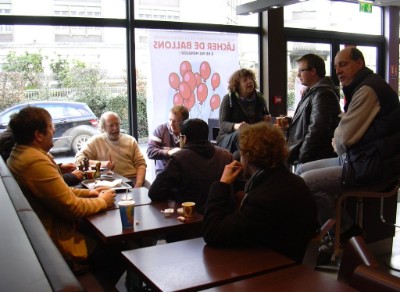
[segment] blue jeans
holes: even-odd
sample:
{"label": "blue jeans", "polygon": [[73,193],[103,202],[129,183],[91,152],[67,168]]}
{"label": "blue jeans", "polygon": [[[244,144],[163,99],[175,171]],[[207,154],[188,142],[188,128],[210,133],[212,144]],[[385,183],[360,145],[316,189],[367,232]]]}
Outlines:
{"label": "blue jeans", "polygon": [[[325,223],[330,218],[336,218],[336,200],[339,195],[345,191],[341,188],[342,174],[342,160],[339,156],[335,158],[331,158],[314,161],[299,165],[296,169],[296,174],[299,175],[303,178],[310,189],[318,208],[318,220],[321,225]],[[352,219],[345,210],[342,210],[341,221],[341,232],[343,232],[350,228],[354,223]]]}

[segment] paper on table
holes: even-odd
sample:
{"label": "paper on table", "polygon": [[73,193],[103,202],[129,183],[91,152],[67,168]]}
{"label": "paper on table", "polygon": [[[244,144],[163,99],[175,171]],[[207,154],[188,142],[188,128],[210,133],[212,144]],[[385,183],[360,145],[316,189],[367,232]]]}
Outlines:
{"label": "paper on table", "polygon": [[93,187],[95,187],[94,188],[103,186],[112,188],[121,186],[122,182],[122,179],[117,179],[113,181],[101,180],[96,180]]}

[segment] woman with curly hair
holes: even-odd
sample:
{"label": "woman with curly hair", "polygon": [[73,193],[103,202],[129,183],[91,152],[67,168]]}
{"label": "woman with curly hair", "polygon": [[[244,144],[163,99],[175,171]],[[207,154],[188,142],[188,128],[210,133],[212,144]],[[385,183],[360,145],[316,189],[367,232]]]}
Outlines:
{"label": "woman with curly hair", "polygon": [[237,138],[239,129],[244,126],[250,124],[254,124],[261,121],[269,121],[270,117],[266,102],[263,96],[257,89],[256,76],[251,70],[245,69],[240,69],[233,73],[229,80],[228,90],[229,92],[223,99],[220,107],[219,116],[219,122],[220,130],[216,139],[217,141],[217,145],[229,150],[234,155],[235,159],[239,159],[238,142]]}
{"label": "woman with curly hair", "polygon": [[[206,206],[203,222],[203,237],[208,244],[216,246],[239,246],[243,245],[266,246],[296,261],[301,262],[309,239],[314,235],[318,226],[316,205],[307,186],[301,178],[293,174],[284,166],[288,153],[284,135],[280,128],[264,123],[253,124],[239,130],[240,162],[236,161],[226,166],[219,182],[214,182],[211,187]],[[245,187],[245,195],[241,202],[236,203],[232,185],[241,173],[248,180]]]}

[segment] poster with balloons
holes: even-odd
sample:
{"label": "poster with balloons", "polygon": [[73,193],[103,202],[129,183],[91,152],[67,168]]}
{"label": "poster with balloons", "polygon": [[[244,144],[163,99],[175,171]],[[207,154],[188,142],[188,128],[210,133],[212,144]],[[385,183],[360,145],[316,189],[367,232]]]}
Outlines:
{"label": "poster with balloons", "polygon": [[151,69],[152,97],[148,96],[148,102],[149,132],[151,133],[155,127],[168,121],[168,115],[170,108],[176,105],[183,105],[189,110],[190,118],[200,118],[207,122],[209,118],[219,119],[219,108],[223,97],[227,92],[228,81],[231,74],[239,68],[239,60],[237,44],[237,34],[182,32],[152,31],[149,34]]}

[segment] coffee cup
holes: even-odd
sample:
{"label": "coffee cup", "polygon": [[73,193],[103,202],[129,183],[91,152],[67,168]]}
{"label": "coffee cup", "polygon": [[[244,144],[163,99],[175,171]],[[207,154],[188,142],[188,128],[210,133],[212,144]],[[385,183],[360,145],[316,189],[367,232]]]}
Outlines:
{"label": "coffee cup", "polygon": [[194,212],[195,204],[194,202],[186,202],[182,203],[183,213],[183,215],[185,218],[189,218],[194,216]]}
{"label": "coffee cup", "polygon": [[280,117],[276,117],[276,125],[281,128],[283,128],[284,122],[284,118],[286,117],[281,116]]}
{"label": "coffee cup", "polygon": [[119,208],[122,226],[123,229],[132,229],[134,224],[134,213],[135,201],[131,200],[122,200],[118,202],[118,206]]}
{"label": "coffee cup", "polygon": [[94,179],[95,174],[95,170],[87,170],[85,173],[86,179]]}

